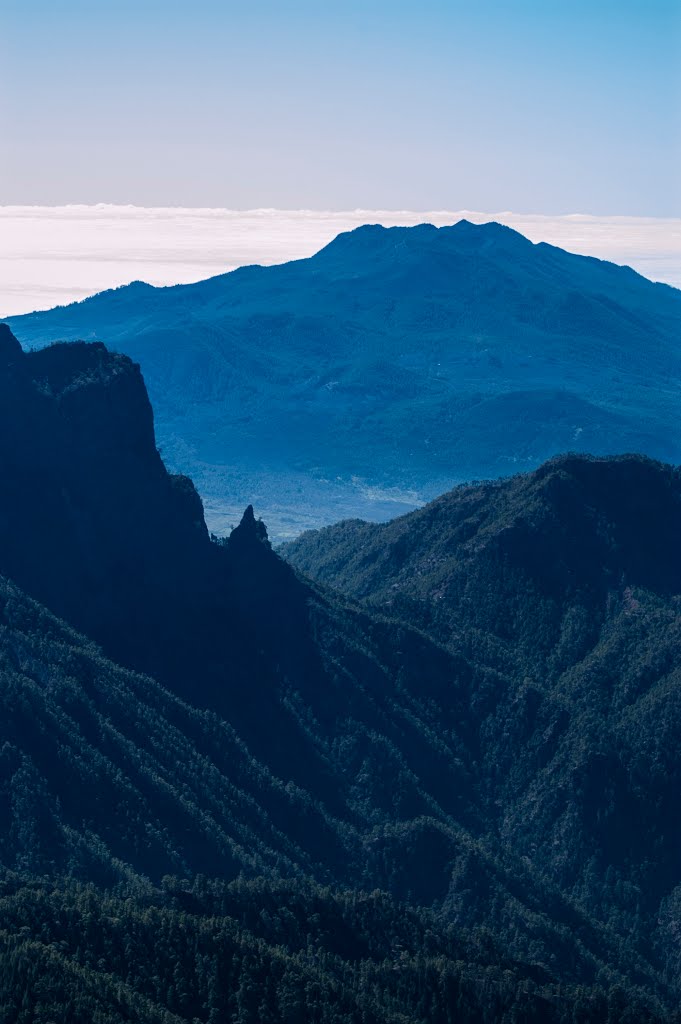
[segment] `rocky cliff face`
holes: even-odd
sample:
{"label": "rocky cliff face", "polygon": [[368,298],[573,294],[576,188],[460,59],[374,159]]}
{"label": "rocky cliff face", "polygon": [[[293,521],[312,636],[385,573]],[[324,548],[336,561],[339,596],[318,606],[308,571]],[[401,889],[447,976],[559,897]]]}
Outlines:
{"label": "rocky cliff face", "polygon": [[163,606],[205,559],[209,543],[200,500],[190,480],[168,474],[155,447],[152,411],[139,368],[127,357],[110,354],[101,343],[54,346],[25,354],[6,327],[0,336],[0,472],[4,493],[0,523],[0,570],[59,614],[119,654],[123,635],[133,661],[138,639],[150,625],[153,605]]}

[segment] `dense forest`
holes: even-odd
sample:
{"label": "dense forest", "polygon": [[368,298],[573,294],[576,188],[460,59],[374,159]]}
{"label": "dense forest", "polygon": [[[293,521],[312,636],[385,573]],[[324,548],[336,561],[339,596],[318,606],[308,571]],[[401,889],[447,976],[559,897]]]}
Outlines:
{"label": "dense forest", "polygon": [[132,1021],[509,1022],[674,1021],[679,998],[678,732],[681,727],[679,497],[678,471],[640,458],[601,460],[567,457],[507,483],[462,488],[419,512],[381,528],[352,523],[298,541],[280,558],[251,507],[226,541],[209,536],[193,484],[167,473],[155,446],[153,416],[138,366],[98,344],[59,345],[28,354],[0,328],[0,474],[5,486],[0,541],[0,1021]]}
{"label": "dense forest", "polygon": [[[8,1021],[401,1021],[652,1021],[670,1019],[674,988],[639,954],[547,887],[539,887],[520,863],[501,865],[485,843],[453,826],[422,818],[359,831],[340,821],[326,821],[329,837],[321,862],[310,857],[320,812],[306,793],[273,777],[213,713],[193,710],[151,680],[109,663],[97,648],[9,584],[4,583],[0,619],[1,743],[0,1011]],[[456,908],[404,890],[405,883],[418,886],[419,875],[451,862],[459,876]]]}

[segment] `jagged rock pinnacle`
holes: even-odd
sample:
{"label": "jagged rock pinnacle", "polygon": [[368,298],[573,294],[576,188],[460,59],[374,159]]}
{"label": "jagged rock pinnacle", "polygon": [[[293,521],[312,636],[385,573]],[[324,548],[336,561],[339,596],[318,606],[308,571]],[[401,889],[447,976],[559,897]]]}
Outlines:
{"label": "jagged rock pinnacle", "polygon": [[255,518],[253,507],[250,503],[246,509],[242,517],[240,524],[232,530],[229,540],[230,548],[241,548],[254,542],[266,544],[270,548],[270,543],[268,538],[267,529],[263,521]]}

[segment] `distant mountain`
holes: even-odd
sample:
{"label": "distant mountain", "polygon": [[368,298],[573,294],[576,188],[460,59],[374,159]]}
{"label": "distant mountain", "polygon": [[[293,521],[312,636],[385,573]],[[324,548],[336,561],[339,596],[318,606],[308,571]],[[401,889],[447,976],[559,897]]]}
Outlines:
{"label": "distant mountain", "polygon": [[[679,474],[645,459],[558,459],[529,478],[461,490],[400,523],[416,524],[410,539],[366,541],[364,568],[379,563],[372,608],[311,581],[279,558],[250,505],[226,542],[210,538],[191,482],[168,474],[156,450],[150,408],[139,367],[98,343],[54,346],[28,354],[6,328],[0,330],[0,775],[0,1016],[24,1024],[34,1021],[253,1022],[484,1022],[673,1022],[679,998],[678,911],[680,668]],[[427,579],[442,560],[466,563],[465,571],[446,573],[440,600]],[[426,588],[400,594],[399,565]],[[382,604],[378,575],[398,599]],[[437,622],[427,602],[444,609]]]}
{"label": "distant mountain", "polygon": [[605,455],[633,449],[672,462],[681,461],[678,417],[681,376],[681,291],[645,280],[632,270],[535,243],[499,224],[474,225],[464,220],[450,227],[385,228],[368,225],[338,237],[314,257],[274,267],[247,267],[195,285],[158,289],[138,282],[67,307],[11,319],[12,328],[24,346],[41,346],[56,339],[98,339],[140,361],[149,386],[164,457],[174,469],[191,474],[205,500],[211,527],[223,531],[254,496],[276,539],[349,516],[385,519],[465,479],[509,475],[567,449]]}

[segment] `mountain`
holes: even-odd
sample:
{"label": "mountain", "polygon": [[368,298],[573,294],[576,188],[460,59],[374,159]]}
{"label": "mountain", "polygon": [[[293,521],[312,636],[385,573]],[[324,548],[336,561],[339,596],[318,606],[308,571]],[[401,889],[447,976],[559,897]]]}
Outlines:
{"label": "mountain", "polygon": [[666,599],[681,592],[681,469],[634,454],[607,458],[571,454],[555,457],[534,472],[496,481],[461,485],[422,508],[383,525],[352,520],[306,534],[278,549],[292,564],[311,577],[385,612],[414,622],[449,646],[456,646],[462,636],[475,632],[526,657],[546,657],[559,641],[568,610],[580,607],[594,634],[609,610],[609,595],[632,586]]}
{"label": "mountain", "polygon": [[[0,477],[5,484],[0,539],[0,1011],[6,1020],[197,1021],[463,1021],[672,1021],[679,1000],[677,818],[679,706],[675,471],[635,458],[629,486],[615,487],[620,461],[578,461],[590,467],[553,507],[555,555],[571,566],[570,530],[581,514],[589,572],[583,616],[562,576],[549,596],[528,589],[524,601],[543,638],[534,665],[521,631],[493,634],[483,606],[495,589],[512,601],[517,586],[550,566],[521,547],[508,579],[480,541],[468,554],[478,617],[461,643],[423,622],[420,628],[312,582],[280,558],[250,505],[227,540],[210,538],[191,482],[168,474],[156,450],[151,409],[138,366],[98,344],[57,345],[26,354],[7,328],[0,330]],[[500,484],[478,503],[491,535],[503,535],[513,509],[499,516]],[[636,556],[629,500],[641,502],[657,532]],[[543,538],[550,519],[537,496],[528,535]],[[551,631],[558,607],[568,616],[557,641]],[[585,618],[594,637],[590,654],[584,654]]]}
{"label": "mountain", "polygon": [[449,649],[499,677],[472,695],[478,761],[487,779],[486,814],[503,846],[512,849],[599,918],[646,934],[645,947],[661,949],[681,891],[678,869],[678,784],[681,766],[672,738],[681,727],[681,470],[637,456],[602,459],[569,455],[552,460],[534,473],[494,483],[463,486],[416,511],[383,526],[353,521],[305,535],[281,550],[295,567],[361,601],[368,610],[420,628]]}
{"label": "mountain", "polygon": [[677,395],[681,372],[681,291],[649,282],[629,269],[538,244],[499,224],[476,225],[462,221],[450,227],[387,228],[366,226],[341,235],[312,258],[272,267],[248,267],[193,285],[156,289],[138,282],[67,307],[10,319],[12,328],[24,346],[41,346],[56,339],[98,339],[140,362],[149,387],[164,457],[175,470],[191,474],[204,498],[211,528],[225,534],[245,505],[256,498],[277,540],[351,515],[384,520],[466,479],[508,475],[567,449],[606,455],[633,449],[667,461],[681,461]]}

